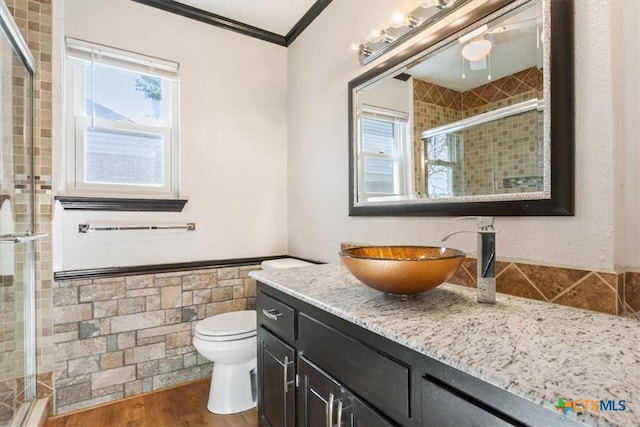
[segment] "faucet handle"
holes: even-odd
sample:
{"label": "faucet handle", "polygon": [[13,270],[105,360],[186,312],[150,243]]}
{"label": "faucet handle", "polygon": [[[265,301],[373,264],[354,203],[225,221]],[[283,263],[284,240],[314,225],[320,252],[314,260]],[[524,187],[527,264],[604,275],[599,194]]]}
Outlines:
{"label": "faucet handle", "polygon": [[478,222],[478,229],[480,230],[484,230],[493,228],[494,221],[494,217],[484,216],[465,216],[461,217],[453,218],[453,220],[476,219]]}

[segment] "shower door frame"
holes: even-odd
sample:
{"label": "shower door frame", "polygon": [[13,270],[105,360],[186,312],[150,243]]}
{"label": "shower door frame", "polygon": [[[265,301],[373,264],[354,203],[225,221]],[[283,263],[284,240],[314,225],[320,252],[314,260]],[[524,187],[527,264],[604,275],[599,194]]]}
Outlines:
{"label": "shower door frame", "polygon": [[[22,237],[18,236],[14,243],[7,244],[26,244],[26,249],[24,284],[24,355],[24,409],[17,410],[12,421],[12,425],[22,424],[28,416],[36,397],[36,334],[35,327],[36,321],[35,310],[36,274],[35,239],[45,236],[35,234],[36,219],[35,212],[35,139],[34,104],[34,85],[36,69],[35,60],[28,46],[10,12],[4,0],[0,0],[0,28],[25,68],[29,80],[27,89],[25,91],[26,100],[25,105],[28,109],[25,116],[29,123],[28,132],[25,132],[24,137],[29,139],[26,145],[29,149],[29,177],[30,193],[28,202],[30,206],[29,217],[29,229]],[[19,414],[21,419],[17,419]]]}

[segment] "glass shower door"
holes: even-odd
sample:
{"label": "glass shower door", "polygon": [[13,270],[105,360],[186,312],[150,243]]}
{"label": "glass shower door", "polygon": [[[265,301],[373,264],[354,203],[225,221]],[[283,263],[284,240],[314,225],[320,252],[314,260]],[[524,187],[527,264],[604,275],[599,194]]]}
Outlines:
{"label": "glass shower door", "polygon": [[34,240],[41,236],[34,234],[33,116],[33,60],[4,2],[0,0],[0,111],[0,341],[0,426],[16,426],[22,424],[35,397],[35,269]]}

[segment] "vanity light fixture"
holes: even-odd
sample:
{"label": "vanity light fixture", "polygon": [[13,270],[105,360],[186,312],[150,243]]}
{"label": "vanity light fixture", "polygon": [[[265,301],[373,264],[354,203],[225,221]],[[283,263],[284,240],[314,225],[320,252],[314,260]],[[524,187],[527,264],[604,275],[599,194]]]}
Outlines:
{"label": "vanity light fixture", "polygon": [[396,11],[391,17],[389,28],[372,30],[368,36],[366,43],[351,43],[351,49],[358,53],[360,63],[364,65],[370,62],[392,48],[393,46],[406,40],[415,33],[424,29],[460,6],[474,0],[422,0],[417,2],[419,6],[410,12]]}
{"label": "vanity light fixture", "polygon": [[395,37],[391,36],[387,30],[382,30],[372,29],[368,37],[367,36],[367,41],[371,43],[383,43],[387,44],[395,42]]}
{"label": "vanity light fixture", "polygon": [[350,50],[357,52],[360,56],[365,57],[366,57],[372,54],[372,50],[369,48],[364,44],[351,43],[350,46]]}
{"label": "vanity light fixture", "polygon": [[454,1],[446,0],[423,0],[419,1],[419,6],[423,8],[427,8],[434,7],[441,10],[447,8]]}
{"label": "vanity light fixture", "polygon": [[410,29],[414,28],[420,24],[420,19],[417,18],[410,14],[405,13],[401,12],[395,12],[392,16],[390,25],[394,28],[400,28],[404,26],[408,27]]}

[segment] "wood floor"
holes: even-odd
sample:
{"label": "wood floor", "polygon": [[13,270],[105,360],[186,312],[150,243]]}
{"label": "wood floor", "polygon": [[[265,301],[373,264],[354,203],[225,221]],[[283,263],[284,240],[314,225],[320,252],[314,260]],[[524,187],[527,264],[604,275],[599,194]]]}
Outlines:
{"label": "wood floor", "polygon": [[129,398],[121,401],[71,414],[50,418],[45,423],[44,427],[184,427],[197,427],[204,426],[227,427],[257,427],[257,413],[255,409],[233,415],[216,415],[209,412],[206,408],[209,389],[209,379],[206,379],[170,389]]}

